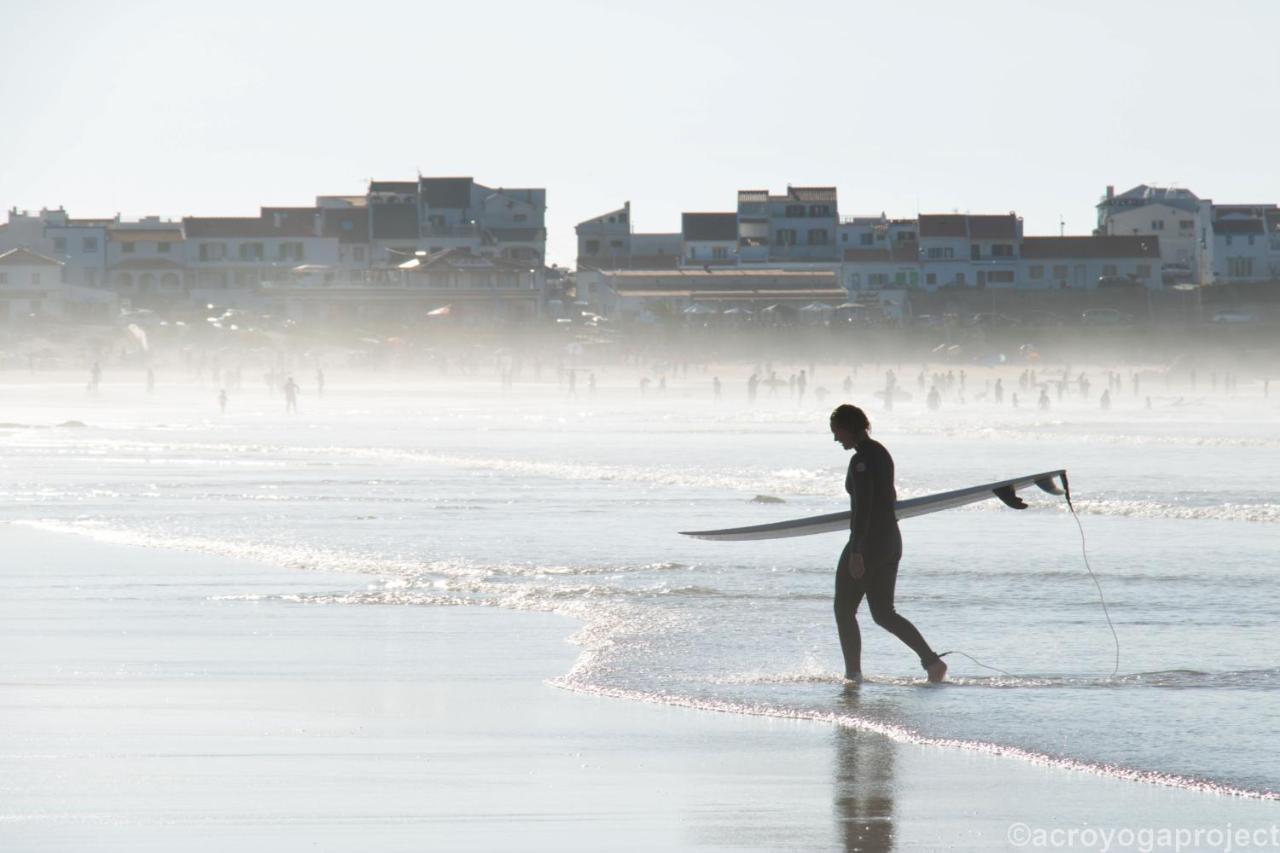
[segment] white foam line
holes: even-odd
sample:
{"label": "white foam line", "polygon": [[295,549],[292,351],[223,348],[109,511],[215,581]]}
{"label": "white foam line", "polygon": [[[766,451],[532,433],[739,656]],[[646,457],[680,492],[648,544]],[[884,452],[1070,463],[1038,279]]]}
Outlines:
{"label": "white foam line", "polygon": [[728,714],[813,721],[875,733],[899,743],[961,750],[1014,759],[1037,765],[1101,776],[1120,780],[1240,798],[1280,802],[1280,792],[1251,790],[1175,774],[1146,771],[1115,765],[1055,756],[1022,748],[979,741],[925,736],[905,727],[879,722],[861,717],[830,712],[783,708],[712,699],[700,699],[664,693],[656,693],[581,683],[568,676],[548,680],[551,686],[586,694]]}

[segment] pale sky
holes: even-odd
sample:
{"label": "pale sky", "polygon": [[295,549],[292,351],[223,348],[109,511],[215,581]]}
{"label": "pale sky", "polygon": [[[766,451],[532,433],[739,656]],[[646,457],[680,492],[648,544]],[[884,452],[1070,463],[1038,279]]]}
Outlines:
{"label": "pale sky", "polygon": [[1280,5],[1272,2],[1093,2],[695,2],[360,2],[101,3],[3,3],[5,38],[0,73],[8,122],[0,140],[0,202],[5,209],[63,205],[74,215],[255,215],[259,205],[307,205],[319,194],[362,194],[367,180],[467,174],[490,186],[542,186],[548,191],[549,262],[574,263],[573,224],[631,200],[636,231],[677,231],[681,210],[734,210],[737,189],[835,184],[842,214],[1018,211],[1029,234],[1057,234],[1060,214],[1069,233],[1088,233],[1104,185],[1173,184],[1221,202],[1280,201],[1280,171],[1277,167]]}

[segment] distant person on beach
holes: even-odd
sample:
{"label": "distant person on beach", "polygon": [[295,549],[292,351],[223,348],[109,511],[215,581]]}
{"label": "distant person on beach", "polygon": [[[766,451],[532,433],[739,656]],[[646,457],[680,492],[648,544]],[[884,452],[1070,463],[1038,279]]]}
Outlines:
{"label": "distant person on beach", "polygon": [[226,389],[222,388],[219,392],[218,397],[218,402],[220,413],[225,415],[228,397]]}
{"label": "distant person on beach", "polygon": [[297,397],[300,387],[291,375],[289,376],[282,387],[285,396],[286,406],[286,413],[297,413]]}
{"label": "distant person on beach", "polygon": [[1051,404],[1046,388],[1042,388],[1041,391],[1038,402],[1038,407],[1040,411],[1049,411]]}
{"label": "distant person on beach", "polygon": [[102,372],[101,367],[99,362],[95,361],[91,368],[91,374],[87,389],[90,393],[97,393],[99,390]]}
{"label": "distant person on beach", "polygon": [[1111,406],[1111,402],[1110,389],[1104,389],[1104,390],[1100,398],[1100,407],[1104,410],[1109,410]]}
{"label": "distant person on beach", "polygon": [[718,376],[713,377],[713,391],[714,399],[718,401],[722,396],[722,388],[721,381]]}
{"label": "distant person on beach", "polygon": [[837,565],[834,604],[835,614],[847,680],[856,683],[862,681],[861,658],[861,639],[856,612],[863,598],[867,599],[872,617],[876,624],[893,633],[917,654],[930,682],[940,682],[945,676],[948,667],[931,648],[911,622],[896,612],[894,598],[898,568],[902,552],[902,541],[895,513],[894,461],[885,447],[869,437],[870,422],[862,409],[845,403],[831,413],[830,426],[834,440],[846,450],[855,449],[846,478],[846,487],[852,502],[851,534]]}

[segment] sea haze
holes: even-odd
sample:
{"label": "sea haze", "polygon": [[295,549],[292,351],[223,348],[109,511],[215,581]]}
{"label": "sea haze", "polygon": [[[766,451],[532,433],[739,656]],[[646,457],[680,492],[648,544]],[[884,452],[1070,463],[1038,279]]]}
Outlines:
{"label": "sea haze", "polygon": [[[1273,796],[1280,787],[1280,677],[1274,628],[1280,597],[1274,577],[1280,498],[1276,404],[1249,386],[1233,397],[1156,395],[1151,410],[1122,392],[1112,410],[1070,397],[1046,413],[975,401],[930,414],[917,404],[879,411],[868,370],[850,398],[867,403],[875,435],[896,457],[900,498],[1061,467],[1068,468],[1090,563],[1101,584],[1120,642],[1119,675],[1111,631],[1083,559],[1081,534],[1062,499],[1031,491],[1029,511],[1015,512],[996,502],[906,521],[897,604],[938,650],[952,650],[950,685],[927,688],[913,654],[861,613],[867,683],[851,695],[843,686],[830,599],[839,534],[767,542],[719,543],[681,538],[677,530],[757,523],[844,509],[844,452],[830,440],[825,415],[836,399],[795,401],[784,389],[750,407],[737,373],[725,371],[725,399],[712,400],[711,375],[696,371],[642,397],[632,374],[603,369],[595,395],[546,381],[504,390],[486,379],[396,383],[333,371],[325,399],[304,398],[301,415],[286,419],[279,400],[258,389],[246,391],[218,418],[207,387],[179,385],[158,398],[110,387],[91,401],[67,383],[12,386],[0,443],[2,519],[116,542],[248,557],[297,569],[359,572],[368,579],[336,593],[331,582],[274,600],[229,581],[208,596],[228,606],[330,607],[485,605],[568,614],[579,620],[577,662],[554,683],[568,689],[725,712],[819,719],[947,748],[975,749],[1164,784]],[[818,365],[812,386],[839,387],[845,369]],[[72,412],[85,426],[59,426]]]}

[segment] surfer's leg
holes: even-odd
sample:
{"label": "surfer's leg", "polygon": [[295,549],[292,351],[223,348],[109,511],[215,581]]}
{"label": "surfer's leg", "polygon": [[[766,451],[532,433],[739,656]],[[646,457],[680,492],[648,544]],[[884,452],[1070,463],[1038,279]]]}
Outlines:
{"label": "surfer's leg", "polygon": [[[896,611],[894,601],[898,563],[896,559],[868,568],[866,575],[866,593],[872,616],[876,624],[891,632],[920,656],[921,666],[927,670],[931,680],[940,680],[945,671],[945,666],[912,623]],[[940,669],[941,673],[935,678],[935,671]]]}
{"label": "surfer's leg", "polygon": [[851,577],[846,567],[848,544],[837,565],[834,603],[834,610],[845,668],[845,678],[852,680],[861,680],[861,645],[860,632],[855,613],[864,595],[864,582]]}

